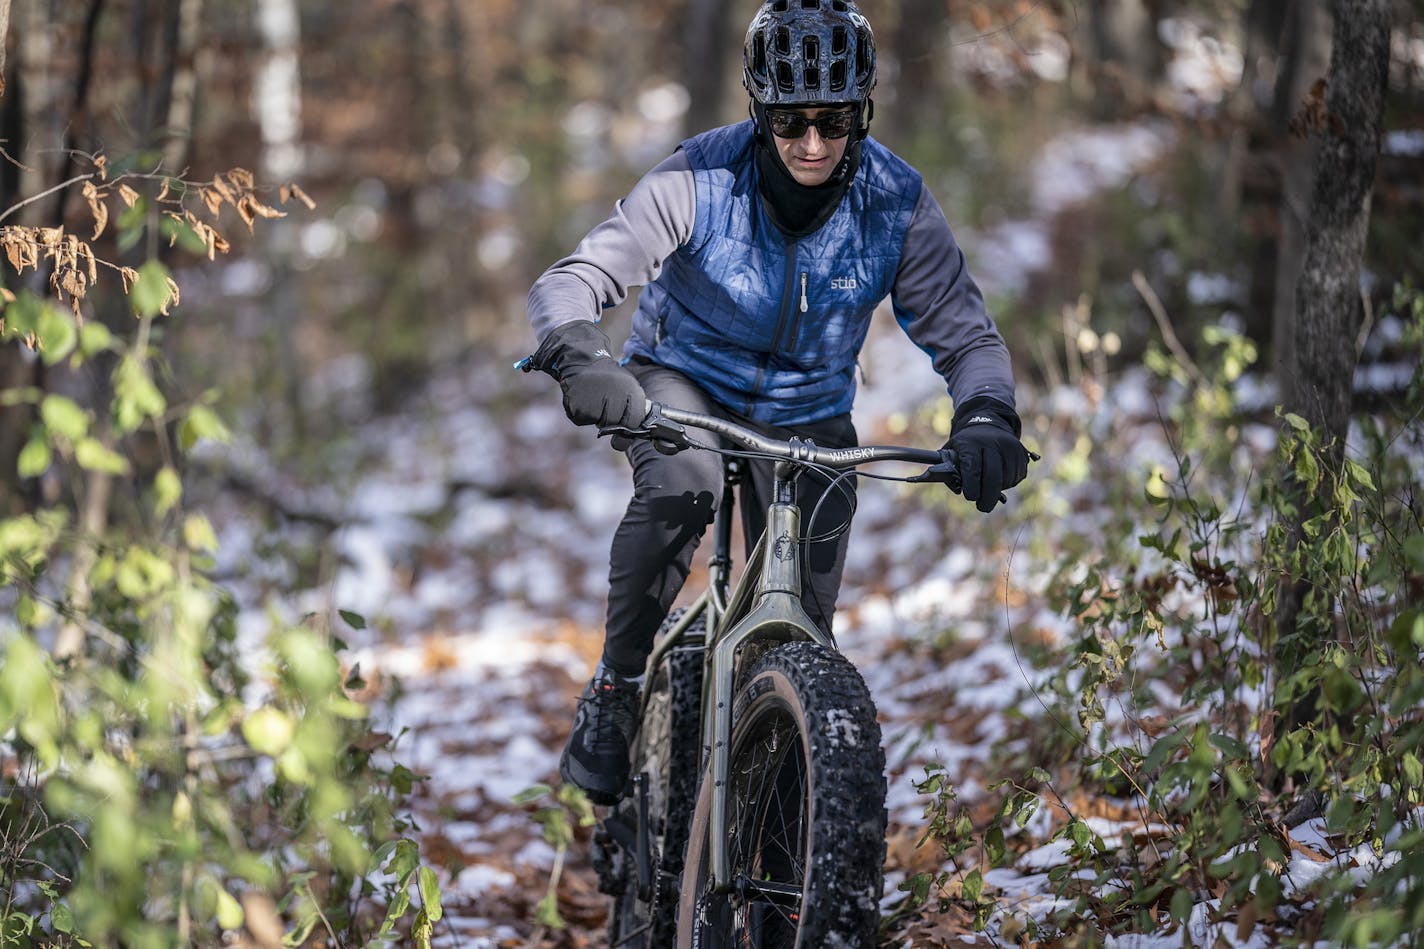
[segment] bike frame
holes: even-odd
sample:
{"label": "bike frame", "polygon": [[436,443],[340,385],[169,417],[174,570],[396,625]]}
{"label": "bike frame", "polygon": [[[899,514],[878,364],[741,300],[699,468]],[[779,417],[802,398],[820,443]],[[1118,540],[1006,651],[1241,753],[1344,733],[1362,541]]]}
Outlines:
{"label": "bike frame", "polygon": [[817,626],[802,607],[800,510],[795,501],[795,482],[807,463],[843,470],[873,461],[903,461],[933,465],[946,460],[939,451],[895,447],[819,448],[808,440],[792,439],[790,443],[764,438],[740,426],[709,416],[656,406],[663,419],[713,432],[748,450],[786,458],[775,463],[772,499],[768,508],[766,525],[730,595],[732,496],[738,470],[731,466],[714,522],[713,554],[710,564],[710,582],[655,648],[647,663],[650,673],[678,645],[698,618],[705,617],[707,634],[702,700],[701,735],[706,780],[711,779],[708,860],[712,887],[719,891],[731,886],[726,834],[733,698],[739,655],[749,642],[809,640],[836,651],[835,641]]}

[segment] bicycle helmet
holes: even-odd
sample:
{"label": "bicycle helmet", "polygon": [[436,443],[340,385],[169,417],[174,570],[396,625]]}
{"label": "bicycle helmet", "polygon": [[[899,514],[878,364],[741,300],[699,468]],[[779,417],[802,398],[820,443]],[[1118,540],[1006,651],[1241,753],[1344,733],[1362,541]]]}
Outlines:
{"label": "bicycle helmet", "polygon": [[747,31],[744,46],[744,86],[760,106],[803,106],[815,103],[866,103],[876,82],[876,59],[874,41],[869,22],[851,0],[767,0],[755,14]]}

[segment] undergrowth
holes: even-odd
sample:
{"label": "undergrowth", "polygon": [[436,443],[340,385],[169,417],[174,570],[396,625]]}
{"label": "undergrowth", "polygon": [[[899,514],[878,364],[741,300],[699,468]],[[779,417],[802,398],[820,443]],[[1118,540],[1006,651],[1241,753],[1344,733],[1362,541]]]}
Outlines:
{"label": "undergrowth", "polygon": [[[925,845],[941,848],[942,870],[917,874],[903,884],[914,904],[969,913],[977,927],[1003,936],[1095,946],[1120,933],[1179,932],[1186,945],[1205,923],[1233,928],[1241,939],[1262,925],[1282,944],[1323,940],[1342,945],[1418,944],[1424,927],[1424,509],[1418,460],[1424,455],[1424,294],[1404,288],[1393,305],[1416,365],[1412,382],[1390,411],[1356,419],[1343,452],[1298,416],[1278,410],[1269,418],[1277,443],[1269,463],[1255,462],[1242,440],[1250,419],[1233,396],[1255,353],[1241,336],[1217,326],[1206,337],[1210,357],[1188,371],[1163,354],[1148,359],[1180,396],[1162,418],[1176,464],[1156,466],[1134,505],[1103,517],[1138,524],[1136,537],[1102,542],[1097,557],[1068,556],[1047,588],[1072,629],[1047,688],[1023,707],[1025,719],[996,749],[992,820],[975,822],[943,769],[930,768],[918,788],[927,797]],[[1023,845],[1012,831],[1035,817],[1048,819],[1062,858],[1049,874],[1055,908],[1024,919],[984,881],[989,869],[1012,865]],[[1121,484],[1101,494],[1128,505]]]}

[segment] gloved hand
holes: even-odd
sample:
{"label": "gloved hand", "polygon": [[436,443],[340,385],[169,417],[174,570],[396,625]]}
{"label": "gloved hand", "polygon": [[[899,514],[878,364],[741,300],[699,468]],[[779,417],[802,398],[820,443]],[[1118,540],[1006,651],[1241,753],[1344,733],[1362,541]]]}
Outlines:
{"label": "gloved hand", "polygon": [[1014,409],[995,399],[982,396],[969,399],[957,408],[947,446],[957,452],[963,497],[974,502],[980,512],[989,513],[998,502],[1002,492],[1023,480],[1027,473],[1029,453],[1019,440],[1021,422]]}
{"label": "gloved hand", "polygon": [[647,398],[643,389],[635,377],[611,355],[609,337],[594,323],[587,320],[577,320],[558,326],[548,334],[532,358],[530,365],[551,375],[558,381],[563,393],[563,407],[570,420],[579,425],[595,425],[601,428],[638,426],[644,417]]}

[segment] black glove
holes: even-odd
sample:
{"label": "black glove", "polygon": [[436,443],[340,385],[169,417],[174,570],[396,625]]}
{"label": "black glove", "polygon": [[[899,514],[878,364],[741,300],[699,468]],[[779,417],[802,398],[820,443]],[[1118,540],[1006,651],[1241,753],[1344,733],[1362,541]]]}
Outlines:
{"label": "black glove", "polygon": [[956,412],[947,446],[956,451],[964,498],[976,502],[977,509],[988,514],[998,502],[1002,492],[1023,480],[1027,473],[1029,453],[1019,440],[1021,422],[1014,409],[995,399],[981,396],[967,400]]}
{"label": "black glove", "polygon": [[548,373],[558,381],[563,393],[563,407],[569,418],[577,425],[595,425],[601,428],[638,426],[644,417],[647,399],[643,389],[635,377],[611,355],[609,338],[595,323],[585,320],[577,320],[558,326],[548,334],[530,361],[530,367]]}

